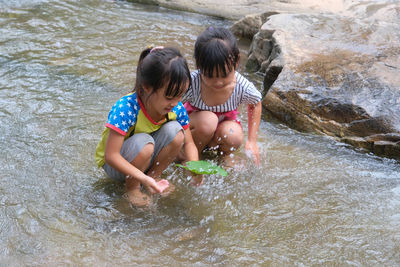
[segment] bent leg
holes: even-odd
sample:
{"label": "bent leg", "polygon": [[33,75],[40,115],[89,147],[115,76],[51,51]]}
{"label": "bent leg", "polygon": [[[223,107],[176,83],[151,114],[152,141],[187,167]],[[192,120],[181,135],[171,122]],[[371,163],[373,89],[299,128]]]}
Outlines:
{"label": "bent leg", "polygon": [[[147,172],[149,175],[158,181],[160,178],[163,171],[167,168],[170,163],[174,161],[181,149],[184,143],[184,134],[182,126],[176,121],[172,121],[165,124],[160,130],[153,134],[155,142],[155,149],[151,166]],[[168,188],[160,195],[165,196],[174,191],[174,185],[170,183]],[[147,188],[150,193],[153,193],[151,189]]]}
{"label": "bent leg", "polygon": [[[151,203],[151,198],[147,195],[141,191],[140,182],[137,180],[127,175],[125,182],[126,189],[128,198],[131,203],[136,206],[149,206]],[[150,163],[154,150],[154,145],[151,143],[147,143],[143,148],[136,157],[131,163],[133,165],[137,168],[143,172],[146,170]]]}
{"label": "bent leg", "polygon": [[168,166],[177,156],[183,145],[184,141],[184,134],[182,126],[176,121],[171,121],[161,126],[163,127],[152,135],[155,141],[155,149],[151,165],[147,173],[155,179],[159,179],[162,173]]}
{"label": "bent leg", "polygon": [[[152,136],[148,134],[143,133],[139,133],[132,136],[124,141],[120,153],[122,157],[132,164],[144,147],[148,144],[154,146],[154,140]],[[112,167],[106,163],[102,166],[107,175],[114,180],[122,182],[126,181],[125,180],[125,174],[122,173],[116,170]],[[133,165],[142,171],[142,167],[148,168],[149,164],[147,166],[143,166],[137,161],[136,165]],[[142,157],[140,156],[138,160]]]}
{"label": "bent leg", "polygon": [[243,139],[243,130],[240,124],[234,121],[228,121],[224,121],[219,124],[212,140],[210,143],[210,146],[218,146],[220,151],[226,160],[228,156],[235,151],[242,145]]}
{"label": "bent leg", "polygon": [[218,125],[218,117],[213,112],[207,111],[197,111],[193,112],[189,115],[190,123],[190,127],[193,139],[200,154],[204,149],[211,141],[214,135]]}
{"label": "bent leg", "polygon": [[[150,135],[142,133],[134,135],[123,142],[120,154],[129,162],[137,168],[143,172],[149,167],[154,150],[154,139]],[[135,179],[131,177],[125,177],[125,174],[121,173],[110,166],[106,163],[102,168],[107,172],[108,176],[115,180],[121,181],[121,182],[125,181],[125,186],[127,191],[127,195],[129,200],[133,205],[138,206],[148,206],[150,203],[150,198],[145,194],[140,191],[140,182]]]}

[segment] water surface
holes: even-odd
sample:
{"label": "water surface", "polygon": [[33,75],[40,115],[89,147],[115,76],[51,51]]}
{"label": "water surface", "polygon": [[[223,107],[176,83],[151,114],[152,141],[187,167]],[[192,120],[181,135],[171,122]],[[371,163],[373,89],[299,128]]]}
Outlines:
{"label": "water surface", "polygon": [[[149,211],[133,209],[123,197],[124,187],[110,180],[94,164],[94,151],[110,108],[119,97],[132,89],[135,78],[135,67],[140,51],[148,45],[173,45],[179,47],[193,69],[192,51],[196,36],[208,25],[230,26],[231,22],[204,16],[118,1],[45,1],[23,0],[18,1],[0,1],[0,160],[1,170],[0,189],[0,263],[11,266],[80,265],[200,265],[242,266],[247,265],[348,265],[362,266],[379,265],[392,266],[400,263],[400,167],[397,162],[358,151],[329,138],[296,132],[265,116],[260,127],[261,168],[256,168],[247,161],[242,150],[238,155],[238,169],[229,171],[228,177],[207,176],[203,187],[195,188],[188,185],[188,177],[171,165],[164,176],[177,186],[171,197],[159,199]],[[260,89],[262,77],[245,73]],[[243,112],[244,127],[247,118]]]}

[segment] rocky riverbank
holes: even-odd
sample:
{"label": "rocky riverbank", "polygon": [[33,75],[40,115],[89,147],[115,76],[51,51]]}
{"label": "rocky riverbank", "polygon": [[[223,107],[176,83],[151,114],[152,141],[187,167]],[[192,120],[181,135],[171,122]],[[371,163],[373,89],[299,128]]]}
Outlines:
{"label": "rocky riverbank", "polygon": [[250,71],[256,71],[264,74],[264,98],[263,102],[265,110],[291,127],[303,131],[320,133],[335,137],[339,140],[384,156],[400,158],[400,3],[391,0],[371,1],[330,0],[323,3],[315,0],[297,1],[259,1],[209,1],[162,0],[150,2],[161,6],[222,17],[237,21],[232,28],[236,35],[252,40],[247,66]]}
{"label": "rocky riverbank", "polygon": [[263,1],[241,0],[221,0],[217,1],[207,0],[129,0],[127,1],[146,4],[150,4],[173,9],[198,13],[234,20],[238,20],[249,14],[260,14],[269,11],[281,13],[310,13],[331,12],[335,13],[344,12],[345,6],[342,0],[326,0],[321,3],[321,1],[315,0],[305,0],[301,1],[289,0],[275,0]]}

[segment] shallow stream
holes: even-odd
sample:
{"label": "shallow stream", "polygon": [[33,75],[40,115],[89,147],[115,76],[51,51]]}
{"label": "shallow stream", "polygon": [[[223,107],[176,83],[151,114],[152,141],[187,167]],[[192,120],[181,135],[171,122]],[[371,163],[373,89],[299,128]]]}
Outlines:
{"label": "shallow stream", "polygon": [[[118,1],[83,0],[51,1],[20,0],[0,2],[0,265],[17,266],[53,266],[64,265],[87,266],[126,266],[131,265],[193,266],[217,265],[226,266],[282,266],[325,265],[344,266],[392,266],[400,264],[400,166],[397,162],[361,152],[328,138],[294,131],[264,115],[260,128],[261,168],[254,167],[239,153],[238,169],[229,171],[228,177],[207,176],[204,185],[198,188],[190,187],[186,176],[174,166],[169,166],[164,176],[177,186],[172,196],[158,199],[152,209],[144,211],[132,208],[123,197],[124,187],[110,180],[94,164],[94,151],[110,108],[119,97],[132,89],[135,78],[134,70],[140,51],[149,44],[178,46],[193,68],[192,50],[196,36],[208,25],[230,26],[231,22],[204,16]],[[262,78],[245,73],[260,89]],[[243,114],[244,126],[247,117]]]}

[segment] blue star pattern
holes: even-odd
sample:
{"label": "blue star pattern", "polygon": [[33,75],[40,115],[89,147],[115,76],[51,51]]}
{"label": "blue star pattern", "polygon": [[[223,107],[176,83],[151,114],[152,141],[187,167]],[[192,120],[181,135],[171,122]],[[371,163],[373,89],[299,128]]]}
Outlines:
{"label": "blue star pattern", "polygon": [[176,120],[180,123],[183,128],[186,129],[189,125],[189,117],[186,110],[181,102],[179,102],[171,111],[175,113],[177,116]]}
{"label": "blue star pattern", "polygon": [[124,96],[117,101],[112,108],[108,116],[107,125],[110,125],[121,130],[120,133],[124,135],[129,131],[130,127],[134,126],[136,122],[138,112],[140,109],[136,93],[132,93]]}
{"label": "blue star pattern", "polygon": [[[141,108],[136,93],[131,93],[124,96],[119,99],[110,110],[107,121],[106,126],[110,128],[115,130],[121,134],[125,136],[132,126],[133,128],[137,122],[138,115]],[[176,119],[181,125],[185,130],[189,125],[189,118],[185,108],[180,101],[171,111],[176,114]]]}

